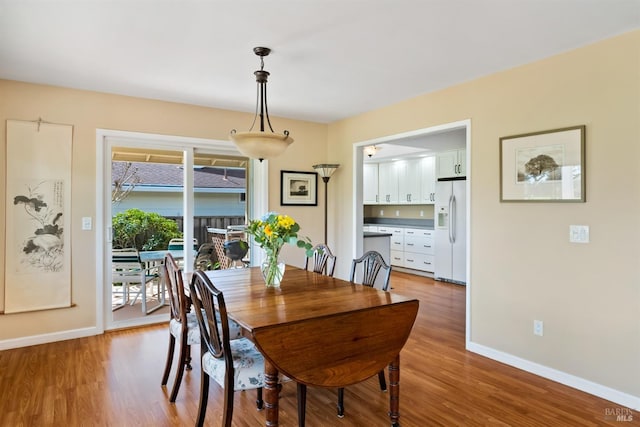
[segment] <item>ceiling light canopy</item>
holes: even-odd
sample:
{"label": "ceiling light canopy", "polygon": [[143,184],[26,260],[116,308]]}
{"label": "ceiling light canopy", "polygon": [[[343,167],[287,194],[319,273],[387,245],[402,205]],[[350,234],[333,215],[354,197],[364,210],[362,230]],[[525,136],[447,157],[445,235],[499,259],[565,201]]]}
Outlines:
{"label": "ceiling light canopy", "polygon": [[[255,71],[257,86],[257,97],[258,99],[253,123],[249,131],[245,132],[238,132],[234,129],[231,131],[230,138],[235,144],[240,152],[248,157],[261,160],[272,158],[282,154],[293,141],[286,129],[282,134],[275,133],[271,125],[268,113],[267,100],[267,90],[266,86],[268,77],[270,73],[264,70],[264,57],[269,55],[271,49],[264,47],[255,47],[253,50],[256,55],[260,57],[260,61],[261,65],[260,70]],[[256,121],[259,116],[260,131],[253,131]],[[265,121],[269,128],[271,132],[265,132]]]}

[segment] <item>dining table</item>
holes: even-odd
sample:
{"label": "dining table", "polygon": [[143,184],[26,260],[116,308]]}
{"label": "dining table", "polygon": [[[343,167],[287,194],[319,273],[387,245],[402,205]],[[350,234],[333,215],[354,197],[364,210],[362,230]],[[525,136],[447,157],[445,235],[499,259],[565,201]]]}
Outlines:
{"label": "dining table", "polygon": [[228,316],[242,327],[244,336],[252,340],[265,358],[265,425],[271,427],[278,426],[279,395],[278,380],[280,374],[305,385],[332,388],[341,388],[363,381],[377,374],[388,366],[389,370],[389,419],[393,427],[399,427],[400,353],[409,336],[418,312],[419,303],[416,299],[335,278],[287,265],[279,287],[267,287],[259,267],[207,271],[206,273],[216,288],[223,292]]}

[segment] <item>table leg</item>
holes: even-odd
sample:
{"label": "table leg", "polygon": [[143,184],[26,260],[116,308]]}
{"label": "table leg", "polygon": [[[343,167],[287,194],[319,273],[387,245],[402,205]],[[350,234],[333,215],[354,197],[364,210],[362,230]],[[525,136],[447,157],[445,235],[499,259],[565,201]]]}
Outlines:
{"label": "table leg", "polygon": [[279,406],[278,402],[279,396],[278,371],[269,361],[265,360],[265,389],[266,427],[274,427],[278,426],[278,414]]}
{"label": "table leg", "polygon": [[400,415],[399,412],[399,390],[400,368],[400,358],[398,354],[394,360],[389,365],[389,388],[390,408],[389,415],[392,427],[400,427],[399,420]]}

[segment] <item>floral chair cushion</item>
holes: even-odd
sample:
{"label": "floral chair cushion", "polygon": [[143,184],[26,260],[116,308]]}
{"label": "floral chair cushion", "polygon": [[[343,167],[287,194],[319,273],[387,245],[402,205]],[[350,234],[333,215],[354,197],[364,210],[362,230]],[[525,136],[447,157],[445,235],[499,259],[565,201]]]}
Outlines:
{"label": "floral chair cushion", "polygon": [[[200,344],[200,340],[199,327],[196,315],[193,311],[187,314],[187,344],[189,345]],[[242,329],[234,320],[229,320],[229,324],[230,340],[234,340],[242,337]],[[175,319],[171,319],[170,324],[170,333],[178,340],[180,339],[182,327],[181,323]]]}
{"label": "floral chair cushion", "polygon": [[[234,390],[242,390],[260,388],[264,386],[264,361],[263,357],[252,342],[246,338],[240,338],[230,342],[234,368]],[[219,359],[213,356],[210,352],[206,352],[202,358],[202,369],[214,380],[224,387],[224,381],[226,368],[224,359]]]}

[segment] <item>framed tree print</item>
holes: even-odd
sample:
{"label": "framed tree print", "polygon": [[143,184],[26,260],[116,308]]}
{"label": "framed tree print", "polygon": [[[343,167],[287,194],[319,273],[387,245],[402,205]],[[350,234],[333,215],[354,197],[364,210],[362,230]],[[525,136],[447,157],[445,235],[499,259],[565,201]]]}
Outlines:
{"label": "framed tree print", "polygon": [[286,171],[281,171],[281,205],[304,206],[317,206],[317,172],[308,172]]}
{"label": "framed tree print", "polygon": [[500,202],[585,202],[585,125],[577,126],[505,137],[500,138]]}

